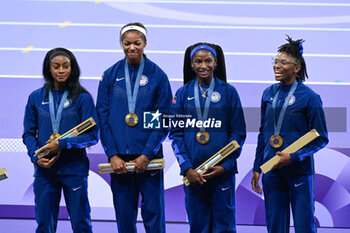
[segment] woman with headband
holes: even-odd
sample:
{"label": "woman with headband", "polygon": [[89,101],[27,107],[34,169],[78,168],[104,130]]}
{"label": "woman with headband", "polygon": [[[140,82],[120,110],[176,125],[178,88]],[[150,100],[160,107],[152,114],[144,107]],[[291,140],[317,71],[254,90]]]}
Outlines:
{"label": "woman with headband", "polygon": [[[189,186],[184,186],[186,211],[187,211],[191,232],[197,233],[222,232],[236,232],[235,219],[235,173],[237,173],[237,165],[236,160],[240,154],[240,149],[227,157],[218,165],[209,168],[205,174],[201,175],[194,170],[200,165],[233,140],[236,140],[242,147],[245,140],[246,134],[245,121],[239,97],[235,88],[226,82],[226,76],[224,56],[220,46],[206,43],[198,43],[186,49],[184,63],[184,86],[177,91],[172,103],[172,114],[185,117],[172,120],[184,121],[185,128],[179,124],[171,130],[170,137],[173,141],[172,146],[180,166],[181,175],[186,176],[190,184]],[[199,128],[192,128],[188,122],[196,122],[200,121],[209,123]],[[192,125],[202,125],[197,123]]]}
{"label": "woman with headband", "polygon": [[[295,232],[301,233],[313,233],[317,232],[314,214],[314,163],[313,154],[328,144],[326,124],[320,96],[302,83],[307,75],[306,66],[303,54],[303,40],[293,40],[287,35],[287,43],[279,47],[277,57],[272,60],[276,83],[264,90],[261,102],[261,124],[258,137],[258,142],[253,170],[252,189],[258,193],[263,193],[258,183],[261,171],[260,166],[277,154],[281,158],[271,171],[262,176],[268,233],[288,233],[290,224],[290,205],[293,213]],[[312,129],[316,129],[321,136],[298,151],[292,154],[280,152]]]}
{"label": "woman with headband", "polygon": [[[167,130],[159,129],[144,129],[144,125],[146,113],[154,112],[153,117],[160,113],[166,113],[171,105],[172,95],[169,81],[164,71],[144,55],[144,49],[147,43],[145,27],[140,23],[131,23],[124,26],[120,32],[120,41],[126,57],[119,61],[104,72],[98,88],[97,108],[101,129],[101,141],[114,172],[111,176],[111,186],[118,229],[119,233],[131,233],[136,232],[136,225],[139,194],[142,196],[141,213],[146,231],[154,233],[165,232],[164,199],[164,193],[163,170],[147,171],[147,166],[150,160],[163,157],[161,144],[167,135]],[[127,172],[126,162],[136,162],[133,172]]]}
{"label": "woman with headband", "polygon": [[[46,55],[43,65],[44,86],[30,94],[25,111],[23,141],[27,148],[29,156],[34,165],[35,170],[34,176],[35,213],[37,224],[36,233],[50,233],[56,232],[61,190],[63,191],[73,231],[77,233],[86,233],[91,232],[90,209],[87,191],[87,179],[89,168],[89,161],[84,148],[98,143],[98,130],[97,126],[80,135],[71,138],[55,139],[55,134],[63,134],[91,117],[97,121],[96,110],[91,95],[79,83],[80,70],[76,58],[69,50],[62,48],[56,48],[49,51]],[[47,155],[39,159],[34,152],[46,144]],[[44,150],[40,149],[37,154]]]}

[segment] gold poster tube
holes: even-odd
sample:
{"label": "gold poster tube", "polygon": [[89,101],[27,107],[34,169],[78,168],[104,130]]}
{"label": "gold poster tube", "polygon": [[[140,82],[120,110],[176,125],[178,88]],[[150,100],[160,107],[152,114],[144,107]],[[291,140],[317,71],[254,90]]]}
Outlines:
{"label": "gold poster tube", "polygon": [[[148,165],[146,170],[156,170],[163,169],[164,167],[164,159],[152,159]],[[99,171],[100,174],[113,173],[114,173],[110,163],[104,163],[98,165]],[[135,163],[130,162],[126,162],[127,167],[127,171],[129,172],[133,170],[135,166]]]}
{"label": "gold poster tube", "polygon": [[[316,129],[313,129],[301,137],[282,151],[282,152],[289,153],[293,153],[299,150],[320,136]],[[263,173],[265,174],[270,171],[275,164],[279,161],[280,157],[281,156],[275,155],[274,157],[269,160],[261,166],[260,167]]]}
{"label": "gold poster tube", "polygon": [[5,168],[1,168],[0,171],[0,181],[8,178],[8,176],[7,172]]}
{"label": "gold poster tube", "polygon": [[[204,174],[207,170],[208,168],[216,165],[220,162],[225,158],[235,151],[236,149],[240,148],[240,146],[237,142],[236,140],[233,140],[218,152],[211,157],[195,169],[199,174]],[[184,177],[183,180],[184,183],[187,187],[189,184],[187,177]]]}
{"label": "gold poster tube", "polygon": [[[61,139],[74,137],[79,135],[85,132],[96,125],[96,123],[93,118],[94,117],[91,117],[86,120],[73,128],[62,135],[58,136],[56,139],[56,140]],[[46,147],[49,144],[46,144],[46,145],[35,151],[35,152],[34,156],[38,156],[39,159],[45,156],[46,155],[46,151],[44,151],[39,154],[38,155],[38,151]]]}

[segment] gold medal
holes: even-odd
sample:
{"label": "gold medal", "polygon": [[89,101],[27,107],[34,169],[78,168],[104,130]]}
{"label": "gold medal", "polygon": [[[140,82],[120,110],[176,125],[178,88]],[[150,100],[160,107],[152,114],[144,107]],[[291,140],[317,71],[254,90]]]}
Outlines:
{"label": "gold medal", "polygon": [[272,147],[277,148],[281,147],[283,144],[283,138],[279,135],[272,135],[270,138],[270,143]]}
{"label": "gold medal", "polygon": [[55,133],[51,135],[50,138],[51,140],[55,140],[59,138],[60,136],[60,134],[56,133]]}
{"label": "gold medal", "polygon": [[125,120],[126,124],[131,127],[133,127],[137,125],[138,121],[138,117],[137,115],[133,113],[130,113],[126,115]]}
{"label": "gold medal", "polygon": [[209,136],[208,132],[204,131],[199,131],[196,135],[196,137],[197,141],[201,144],[206,144],[209,140],[210,137]]}

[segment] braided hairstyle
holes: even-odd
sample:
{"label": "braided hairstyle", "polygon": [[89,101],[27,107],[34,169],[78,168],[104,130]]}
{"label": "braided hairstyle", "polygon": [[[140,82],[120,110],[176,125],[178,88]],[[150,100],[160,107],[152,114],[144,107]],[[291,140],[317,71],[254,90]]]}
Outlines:
{"label": "braided hairstyle", "polygon": [[303,48],[302,43],[305,41],[302,39],[294,40],[290,37],[287,35],[286,41],[287,39],[288,43],[281,45],[278,49],[278,51],[279,53],[284,52],[291,56],[295,58],[297,62],[301,67],[300,71],[297,74],[297,79],[303,81],[301,82],[305,81],[305,78],[308,78],[307,70],[306,68],[306,64],[303,55]]}
{"label": "braided hairstyle", "polygon": [[196,47],[200,45],[207,45],[211,47],[215,50],[217,54],[216,58],[217,62],[217,65],[214,71],[214,74],[217,78],[227,82],[226,74],[225,61],[223,52],[222,48],[218,45],[208,43],[200,42],[195,44],[188,47],[185,52],[184,61],[183,71],[184,77],[184,84],[188,83],[196,77],[196,73],[193,70],[191,66],[191,59],[190,55],[192,50]]}
{"label": "braided hairstyle", "polygon": [[47,53],[43,62],[43,74],[45,81],[44,87],[46,88],[47,92],[48,93],[54,86],[54,80],[50,71],[50,64],[53,58],[57,56],[63,56],[67,57],[70,61],[71,67],[71,73],[69,77],[66,82],[66,87],[69,92],[69,97],[73,99],[73,101],[78,97],[80,93],[89,93],[85,88],[81,86],[79,79],[80,75],[80,70],[76,59],[73,53],[67,49],[63,48],[54,48],[47,52]]}

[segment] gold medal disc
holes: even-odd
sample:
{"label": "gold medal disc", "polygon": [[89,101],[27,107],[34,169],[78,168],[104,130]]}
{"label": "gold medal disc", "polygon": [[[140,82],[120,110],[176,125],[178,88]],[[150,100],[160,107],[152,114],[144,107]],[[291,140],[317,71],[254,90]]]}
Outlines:
{"label": "gold medal disc", "polygon": [[126,124],[131,127],[133,127],[137,125],[138,123],[138,117],[137,115],[133,113],[130,113],[126,115],[125,120]]}
{"label": "gold medal disc", "polygon": [[59,136],[60,138],[60,134],[56,133],[55,133],[51,135],[50,138],[52,140],[56,140]]}
{"label": "gold medal disc", "polygon": [[280,148],[283,144],[283,138],[279,135],[272,135],[270,139],[270,143],[272,147],[276,148]]}
{"label": "gold medal disc", "polygon": [[201,144],[206,144],[209,140],[209,133],[205,131],[199,131],[196,135],[196,137],[197,141]]}

